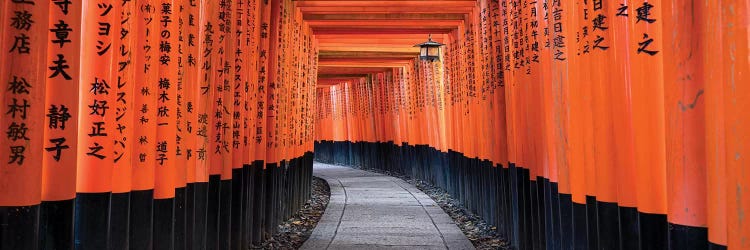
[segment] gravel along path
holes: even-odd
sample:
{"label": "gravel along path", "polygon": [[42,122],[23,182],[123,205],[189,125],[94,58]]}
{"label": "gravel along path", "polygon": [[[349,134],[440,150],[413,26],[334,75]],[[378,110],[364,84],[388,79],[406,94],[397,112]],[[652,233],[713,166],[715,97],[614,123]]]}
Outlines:
{"label": "gravel along path", "polygon": [[290,219],[278,226],[278,233],[263,243],[262,249],[299,249],[302,245],[310,236],[324,212],[330,200],[330,189],[326,181],[317,177],[313,177],[312,185],[313,185],[311,200],[306,203],[303,208]]}

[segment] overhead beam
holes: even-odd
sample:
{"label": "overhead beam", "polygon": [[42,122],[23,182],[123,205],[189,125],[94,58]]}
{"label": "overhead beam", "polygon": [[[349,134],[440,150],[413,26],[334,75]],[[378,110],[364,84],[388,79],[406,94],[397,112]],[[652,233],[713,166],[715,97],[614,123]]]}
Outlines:
{"label": "overhead beam", "polygon": [[354,67],[350,66],[346,67],[334,67],[320,66],[318,71],[319,76],[334,75],[348,75],[352,74],[355,75],[376,73],[385,71],[390,70],[395,67]]}
{"label": "overhead beam", "polygon": [[310,20],[305,22],[313,29],[320,28],[347,28],[347,27],[351,28],[355,27],[358,28],[425,28],[429,29],[446,28],[456,28],[464,22],[461,20]]}
{"label": "overhead beam", "polygon": [[317,14],[311,13],[309,14],[303,14],[303,19],[306,20],[463,20],[465,16],[463,14],[453,13],[382,13],[360,14],[347,13],[333,14]]}
{"label": "overhead beam", "polygon": [[295,1],[297,7],[402,7],[418,8],[421,7],[473,7],[477,6],[476,0],[431,0],[427,1],[423,0],[399,0],[393,1],[371,0],[360,1],[344,0],[306,0],[304,1]]}
{"label": "overhead beam", "polygon": [[420,48],[414,47],[402,46],[386,47],[379,47],[364,45],[355,46],[345,45],[330,45],[332,46],[324,45],[319,45],[319,50],[324,51],[362,51],[381,52],[385,51],[390,52],[405,52],[418,53]]}
{"label": "overhead beam", "polygon": [[413,57],[417,55],[417,53],[407,52],[395,52],[373,51],[326,51],[324,50],[319,52],[319,59],[351,58],[396,58]]}
{"label": "overhead beam", "polygon": [[403,13],[437,13],[460,14],[464,14],[471,13],[474,9],[474,7],[431,7],[414,8],[392,7],[302,7],[298,8],[304,13],[309,14],[331,14],[354,13],[370,13],[374,14]]}
{"label": "overhead beam", "polygon": [[421,34],[425,35],[430,34],[447,34],[453,31],[455,29],[447,28],[384,28],[380,27],[376,28],[362,27],[353,28],[349,27],[345,28],[341,27],[331,28],[318,27],[313,29],[314,34],[319,35],[342,34],[354,35],[373,34]]}

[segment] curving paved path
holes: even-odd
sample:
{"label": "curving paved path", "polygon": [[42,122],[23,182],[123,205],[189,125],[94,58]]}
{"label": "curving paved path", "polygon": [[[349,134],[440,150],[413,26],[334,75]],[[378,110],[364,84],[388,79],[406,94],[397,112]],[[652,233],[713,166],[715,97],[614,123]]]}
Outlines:
{"label": "curving paved path", "polygon": [[303,244],[302,249],[381,249],[385,248],[408,249],[475,249],[448,215],[428,196],[412,185],[400,179],[380,174],[339,166],[324,164],[316,162],[314,166],[314,175],[324,179],[328,182],[331,190],[331,198],[323,216],[309,239]]}

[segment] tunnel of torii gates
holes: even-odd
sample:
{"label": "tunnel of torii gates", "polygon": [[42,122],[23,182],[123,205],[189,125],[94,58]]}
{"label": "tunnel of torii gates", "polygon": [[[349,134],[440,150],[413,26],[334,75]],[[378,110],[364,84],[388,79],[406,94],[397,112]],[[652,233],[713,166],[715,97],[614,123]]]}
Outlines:
{"label": "tunnel of torii gates", "polygon": [[[243,249],[261,242],[310,197],[312,160],[387,170],[420,179],[444,189],[491,224],[516,249],[750,249],[750,76],[748,0],[685,1],[681,0],[429,0],[425,1],[249,0],[4,0],[0,9],[0,92],[0,249]],[[421,60],[416,46],[430,35],[443,46],[439,60]]]}

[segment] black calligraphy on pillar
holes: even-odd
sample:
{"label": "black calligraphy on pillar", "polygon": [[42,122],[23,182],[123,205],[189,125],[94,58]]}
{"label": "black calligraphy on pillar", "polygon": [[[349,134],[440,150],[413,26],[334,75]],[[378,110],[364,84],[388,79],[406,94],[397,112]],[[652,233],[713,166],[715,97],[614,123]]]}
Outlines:
{"label": "black calligraphy on pillar", "polygon": [[[656,7],[647,1],[644,1],[644,3],[636,9],[636,25],[649,25],[653,24],[657,21],[652,15],[652,10]],[[641,40],[637,42],[638,46],[636,50],[637,54],[644,54],[650,56],[656,55],[659,51],[654,48],[656,45],[651,46],[655,40],[648,35],[648,34],[644,32]]]}
{"label": "black calligraphy on pillar", "polygon": [[[90,83],[90,88],[88,94],[95,96],[91,103],[87,104],[89,111],[88,115],[101,117],[100,119],[92,121],[90,125],[90,133],[86,134],[91,138],[106,137],[98,140],[108,140],[106,131],[107,131],[106,115],[110,107],[109,97],[111,88],[108,83],[108,79],[98,76],[94,76],[94,81]],[[107,3],[97,3],[95,8],[98,8],[100,20],[96,24],[97,28],[96,30],[97,40],[95,46],[96,54],[101,57],[110,56],[109,52],[112,45],[111,32],[111,24],[108,17],[114,6]],[[99,144],[100,141],[94,141],[93,146],[89,146],[86,155],[97,158],[101,160],[107,157],[104,153],[112,149],[105,149],[103,145]],[[54,32],[56,37],[58,32],[66,32],[65,27],[57,27]],[[69,34],[61,34],[62,39],[58,38],[58,40],[66,40]],[[64,43],[60,43],[61,48]],[[105,72],[95,72],[99,74]]]}

